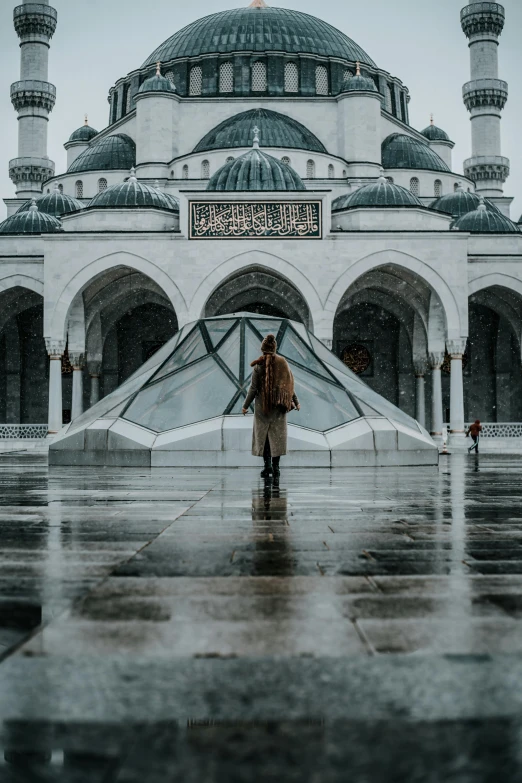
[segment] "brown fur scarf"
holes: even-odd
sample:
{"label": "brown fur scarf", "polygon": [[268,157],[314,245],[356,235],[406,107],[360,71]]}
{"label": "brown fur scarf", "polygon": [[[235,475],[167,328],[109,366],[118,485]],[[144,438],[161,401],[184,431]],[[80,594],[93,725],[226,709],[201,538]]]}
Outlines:
{"label": "brown fur scarf", "polygon": [[251,363],[252,368],[258,365],[264,367],[264,373],[262,391],[262,402],[263,412],[267,415],[276,407],[283,407],[287,413],[293,408],[294,385],[294,380],[293,375],[287,362],[284,358],[273,354],[266,354]]}

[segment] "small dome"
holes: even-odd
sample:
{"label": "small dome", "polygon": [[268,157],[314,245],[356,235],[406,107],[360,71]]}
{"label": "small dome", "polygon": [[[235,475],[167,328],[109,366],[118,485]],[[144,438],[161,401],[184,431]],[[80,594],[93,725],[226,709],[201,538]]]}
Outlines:
{"label": "small dome", "polygon": [[449,166],[426,143],[407,135],[396,133],[387,137],[382,144],[382,164],[385,169],[422,169],[445,172],[450,172]]}
{"label": "small dome", "polygon": [[443,130],[435,125],[434,126],[433,118],[432,116],[429,126],[420,131],[421,134],[430,141],[450,141],[448,134]]}
{"label": "small dome", "polygon": [[252,128],[257,126],[260,131],[260,137],[263,148],[274,147],[289,149],[300,149],[323,153],[328,152],[324,146],[310,130],[293,118],[272,110],[256,108],[237,114],[221,123],[204,136],[194,149],[195,152],[251,146],[252,136]]}
{"label": "small dome", "polygon": [[353,193],[343,195],[335,199],[332,204],[332,211],[339,211],[347,209],[362,208],[422,207],[423,205],[417,197],[405,188],[391,183],[382,175],[376,182],[363,186]]}
{"label": "small dome", "polygon": [[179,204],[174,197],[165,195],[160,189],[140,183],[136,178],[134,169],[131,169],[131,176],[124,182],[108,188],[97,195],[90,203],[88,209],[98,208],[156,208],[171,211],[179,211]]}
{"label": "small dome", "polygon": [[106,137],[92,144],[77,157],[68,169],[68,173],[76,173],[88,171],[96,171],[122,169],[127,171],[136,164],[136,147],[134,141],[125,134],[114,134]]}
{"label": "small dome", "polygon": [[487,209],[482,199],[477,209],[464,215],[455,221],[452,226],[453,229],[463,231],[474,233],[519,233],[518,226],[508,218],[499,212],[493,212]]}
{"label": "small dome", "polygon": [[176,91],[173,85],[169,79],[161,74],[160,63],[158,63],[156,73],[152,76],[146,79],[140,87],[138,93],[152,92],[166,92],[175,93]]}
{"label": "small dome", "polygon": [[227,163],[212,176],[207,187],[207,191],[302,191],[306,189],[300,177],[290,166],[263,152],[259,148],[259,141],[256,135],[253,149],[236,159]]}
{"label": "small dome", "polygon": [[361,75],[359,62],[357,63],[356,70],[356,74],[345,82],[343,89],[344,92],[349,91],[364,91],[377,92],[377,88],[372,78]]}
{"label": "small dome", "polygon": [[46,234],[60,232],[62,228],[61,222],[54,216],[39,211],[35,201],[33,200],[28,210],[22,212],[18,212],[6,219],[0,226],[0,234]]}
{"label": "small dome", "polygon": [[[457,219],[477,209],[482,200],[477,194],[465,191],[462,187],[458,187],[457,191],[447,194],[436,199],[430,204],[430,209],[452,215],[456,219]],[[483,201],[488,210],[497,213],[501,213],[497,206],[488,200]]]}
{"label": "small dome", "polygon": [[[60,192],[58,186],[56,186],[53,193],[43,196],[36,200],[36,204],[38,208],[39,212],[54,216],[56,217],[83,209],[84,205],[78,200]],[[31,207],[32,201],[28,201],[17,210],[17,214],[23,212],[27,212]]]}
{"label": "small dome", "polygon": [[84,125],[79,128],[73,132],[69,139],[69,142],[80,142],[89,143],[99,132],[93,128],[89,126],[87,117],[86,115]]}

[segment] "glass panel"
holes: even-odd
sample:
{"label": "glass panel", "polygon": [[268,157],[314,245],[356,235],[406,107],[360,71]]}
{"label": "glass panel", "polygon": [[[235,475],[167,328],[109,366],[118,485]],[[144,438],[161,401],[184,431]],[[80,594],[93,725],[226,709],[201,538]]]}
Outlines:
{"label": "glass panel", "polygon": [[252,374],[251,362],[262,356],[261,348],[261,344],[258,336],[247,326],[245,330],[245,384],[249,383],[249,380]]}
{"label": "glass panel", "polygon": [[311,345],[307,330],[303,324],[296,322],[292,322],[292,327],[306,343],[307,345]]}
{"label": "glass panel", "polygon": [[295,379],[295,390],[301,404],[301,411],[290,414],[292,424],[304,426],[314,430],[324,431],[361,417],[345,391],[326,382],[297,367],[293,367]]}
{"label": "glass panel", "polygon": [[210,321],[206,321],[205,323],[214,348],[216,347],[230,329],[235,322],[236,324],[236,319],[226,319],[228,320]]}
{"label": "glass panel", "polygon": [[[417,431],[418,427],[416,421],[402,410],[370,388],[366,387],[363,393],[365,402],[371,405],[372,408],[380,415],[388,417],[389,419],[397,421]],[[355,395],[358,401],[360,396]],[[357,395],[361,395],[360,389]]]}
{"label": "glass panel", "polygon": [[199,328],[196,328],[179,347],[171,358],[153,379],[155,381],[176,370],[204,356],[207,352],[204,341]]}
{"label": "glass panel", "polygon": [[362,401],[361,399],[354,396],[354,399],[361,409],[364,415],[373,416],[378,416],[383,415]]}
{"label": "glass panel", "polygon": [[[321,360],[332,367],[345,375],[357,384],[364,389],[367,388],[366,384],[341,361],[335,354],[328,350],[324,344],[317,338],[313,335],[310,335],[313,350]],[[359,387],[359,394],[361,393],[361,389]]]}
{"label": "glass panel", "polygon": [[[233,407],[229,415],[236,415],[241,414],[244,402],[246,398],[246,394],[242,393],[237,401]],[[249,410],[253,413],[253,403]]]}
{"label": "glass panel", "polygon": [[143,375],[147,372],[151,375],[157,367],[161,365],[174,351],[179,340],[180,332],[178,332],[175,336],[153,354],[128,380],[130,380]]}
{"label": "glass panel", "polygon": [[152,371],[148,373],[134,376],[126,381],[113,392],[105,397],[76,419],[74,421],[68,432],[69,433],[88,426],[98,419],[103,418],[118,406],[124,407],[132,395],[142,387],[147,381]]}
{"label": "glass panel", "polygon": [[157,432],[165,431],[197,422],[223,414],[238,389],[221,369],[213,357],[208,357],[202,361],[154,385],[147,387],[139,393],[125,414],[126,419]]}
{"label": "glass panel", "polygon": [[258,330],[260,334],[263,338],[267,335],[273,333],[276,337],[281,325],[282,321],[273,319],[253,319],[249,319],[254,327]]}
{"label": "glass panel", "polygon": [[322,376],[334,380],[325,369],[316,358],[312,352],[289,327],[286,331],[278,351],[281,355],[298,363],[318,373]]}
{"label": "glass panel", "polygon": [[217,352],[220,358],[236,377],[239,384],[240,366],[240,329],[236,328]]}

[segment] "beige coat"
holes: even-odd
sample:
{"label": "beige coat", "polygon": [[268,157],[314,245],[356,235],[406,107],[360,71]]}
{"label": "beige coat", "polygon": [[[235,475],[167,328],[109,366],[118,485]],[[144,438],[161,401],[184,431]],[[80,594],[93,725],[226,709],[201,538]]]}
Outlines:
{"label": "beige coat", "polygon": [[[255,398],[255,410],[252,446],[252,455],[262,458],[267,437],[269,441],[272,458],[287,455],[287,414],[277,407],[268,414],[264,414],[261,399],[263,376],[263,368],[259,365],[255,365],[253,372],[251,385],[243,407],[248,409]],[[299,402],[294,393],[293,401],[296,408]]]}

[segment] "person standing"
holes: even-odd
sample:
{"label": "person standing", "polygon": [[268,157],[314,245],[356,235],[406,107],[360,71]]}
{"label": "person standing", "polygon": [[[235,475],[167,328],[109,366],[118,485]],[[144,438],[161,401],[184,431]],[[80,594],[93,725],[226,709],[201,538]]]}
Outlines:
{"label": "person standing", "polygon": [[481,421],[477,419],[474,423],[470,425],[466,435],[467,437],[471,435],[473,442],[472,446],[467,449],[470,454],[474,449],[477,454],[479,453],[479,444],[480,434],[482,431]]}
{"label": "person standing", "polygon": [[261,474],[264,479],[273,475],[276,481],[280,477],[280,457],[287,454],[287,414],[294,409],[300,410],[300,404],[294,390],[294,377],[286,360],[277,354],[277,344],[274,334],[269,334],[263,341],[261,346],[262,356],[251,364],[253,371],[251,384],[241,412],[246,415],[249,407],[255,399],[255,410],[252,446],[252,455],[264,458],[264,469]]}

